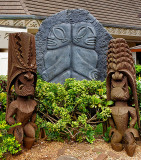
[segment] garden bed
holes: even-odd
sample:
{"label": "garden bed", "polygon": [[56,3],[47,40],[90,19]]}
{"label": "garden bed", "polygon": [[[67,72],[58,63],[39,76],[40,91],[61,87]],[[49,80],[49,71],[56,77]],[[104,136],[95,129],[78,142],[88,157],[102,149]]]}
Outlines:
{"label": "garden bed", "polygon": [[63,155],[71,155],[79,159],[80,160],[103,160],[101,159],[109,160],[113,160],[117,159],[122,160],[140,160],[141,154],[141,146],[139,145],[137,145],[135,153],[133,157],[129,157],[124,150],[120,152],[115,152],[117,151],[112,150],[110,143],[106,143],[103,139],[96,139],[93,144],[90,144],[86,142],[79,143],[73,142],[68,143],[64,142],[65,143],[60,142],[56,142],[40,141],[33,146],[31,150],[23,150],[21,154],[12,156],[11,155],[7,156],[6,160],[55,160],[59,157]]}

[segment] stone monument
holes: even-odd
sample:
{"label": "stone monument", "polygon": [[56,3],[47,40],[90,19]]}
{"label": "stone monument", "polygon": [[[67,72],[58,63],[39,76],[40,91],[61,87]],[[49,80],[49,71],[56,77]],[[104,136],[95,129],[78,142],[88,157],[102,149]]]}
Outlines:
{"label": "stone monument", "polygon": [[96,19],[96,18],[91,15],[88,11],[80,9],[74,10],[65,10],[54,15],[44,20],[39,29],[39,31],[36,35],[36,49],[37,69],[39,73],[43,79],[49,82],[59,83],[63,83],[67,78],[76,78],[76,80],[81,80],[85,79],[89,80],[93,79],[98,80],[104,80],[106,77],[106,54],[108,47],[107,47],[109,42],[112,37],[110,35]]}
{"label": "stone monument", "polygon": [[[112,116],[109,120],[109,121],[111,128],[110,132],[111,140],[111,144],[112,148],[116,151],[120,151],[124,148],[129,156],[133,156],[133,155],[135,151],[136,143],[135,139],[139,137],[138,131],[134,128],[134,127],[137,121],[139,126],[140,126],[139,110],[138,106],[138,102],[136,86],[136,74],[134,65],[134,61],[130,50],[125,40],[121,38],[117,38],[119,39],[112,39],[109,44],[109,48],[107,56],[108,65],[107,66],[107,99],[115,102],[114,106],[111,107],[112,112]],[[129,88],[130,88],[133,94],[134,95],[129,95]],[[133,102],[129,101],[133,99]],[[134,106],[131,105],[134,104]]]}
{"label": "stone monument", "polygon": [[[36,101],[33,99],[37,76],[36,75],[36,60],[35,43],[35,39],[33,35],[26,33],[10,33],[9,36],[8,60],[8,70],[7,93],[8,91],[6,114],[6,120],[9,125],[12,125],[19,122],[23,123],[19,126],[14,127],[10,129],[9,133],[13,134],[18,142],[22,145],[29,149],[31,148],[35,140],[35,130],[36,126],[35,123],[36,115],[35,111]],[[11,102],[11,88],[14,84],[15,91],[17,95],[17,99]]]}

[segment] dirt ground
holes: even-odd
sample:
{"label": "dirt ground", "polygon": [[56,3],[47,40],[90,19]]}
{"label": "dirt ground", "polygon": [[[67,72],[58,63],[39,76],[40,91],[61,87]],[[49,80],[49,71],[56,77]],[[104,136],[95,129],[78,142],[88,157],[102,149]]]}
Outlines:
{"label": "dirt ground", "polygon": [[141,145],[137,145],[135,153],[133,157],[129,157],[124,150],[120,152],[116,152],[112,150],[110,143],[106,143],[103,139],[96,139],[96,141],[92,144],[86,143],[88,142],[78,143],[73,143],[75,142],[69,143],[55,142],[41,141],[37,143],[29,150],[24,149],[21,154],[12,156],[11,155],[7,156],[6,160],[55,160],[62,155],[70,155],[75,157],[79,159],[77,160],[117,160],[141,160]]}

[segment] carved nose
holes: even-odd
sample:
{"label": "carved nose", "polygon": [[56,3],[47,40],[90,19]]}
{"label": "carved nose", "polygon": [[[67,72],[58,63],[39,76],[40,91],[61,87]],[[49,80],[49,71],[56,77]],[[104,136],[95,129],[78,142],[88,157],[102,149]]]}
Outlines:
{"label": "carved nose", "polygon": [[25,79],[30,80],[31,80],[35,77],[34,76],[31,72],[28,72],[24,75]]}

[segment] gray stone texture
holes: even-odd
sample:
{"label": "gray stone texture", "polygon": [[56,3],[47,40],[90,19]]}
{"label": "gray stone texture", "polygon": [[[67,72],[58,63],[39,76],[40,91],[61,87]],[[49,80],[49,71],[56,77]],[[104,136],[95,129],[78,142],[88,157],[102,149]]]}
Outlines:
{"label": "gray stone texture", "polygon": [[76,78],[77,80],[81,80],[85,79],[89,80],[93,79],[98,80],[104,80],[106,76],[106,53],[108,49],[108,43],[112,37],[103,27],[88,11],[80,9],[74,10],[65,10],[58,13],[44,20],[39,29],[39,31],[36,35],[36,49],[37,69],[39,73],[43,79],[49,82],[58,83],[64,83],[65,79],[70,78]]}

